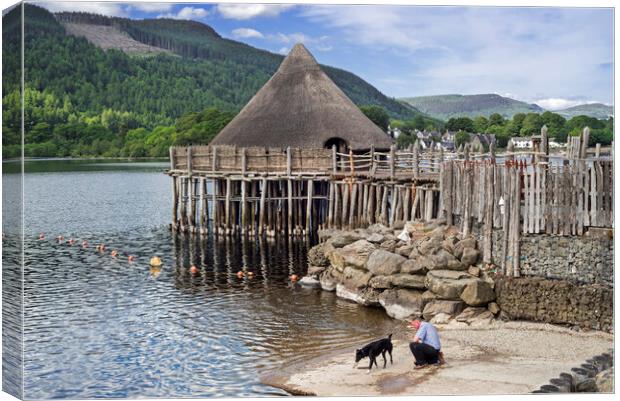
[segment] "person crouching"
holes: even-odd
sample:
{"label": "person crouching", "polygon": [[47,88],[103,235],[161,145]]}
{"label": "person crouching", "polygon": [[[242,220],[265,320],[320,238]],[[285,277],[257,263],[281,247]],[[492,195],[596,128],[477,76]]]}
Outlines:
{"label": "person crouching", "polygon": [[424,321],[420,318],[417,318],[413,320],[408,328],[417,330],[416,331],[413,341],[409,345],[411,351],[415,360],[415,369],[423,368],[431,364],[438,364],[442,362],[443,356],[441,352],[441,344],[437,330],[431,323]]}

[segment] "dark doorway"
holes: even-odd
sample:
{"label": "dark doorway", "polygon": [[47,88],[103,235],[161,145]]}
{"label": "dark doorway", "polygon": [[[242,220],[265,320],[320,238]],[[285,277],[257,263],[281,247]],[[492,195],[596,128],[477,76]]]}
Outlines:
{"label": "dark doorway", "polygon": [[337,152],[341,153],[345,153],[347,152],[348,146],[347,142],[343,139],[338,137],[333,137],[329,139],[324,143],[324,147],[330,149],[335,145],[336,147]]}

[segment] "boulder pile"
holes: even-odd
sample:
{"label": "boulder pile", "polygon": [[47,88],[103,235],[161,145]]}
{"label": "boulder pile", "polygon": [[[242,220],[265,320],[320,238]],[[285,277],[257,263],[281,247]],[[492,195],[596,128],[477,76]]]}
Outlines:
{"label": "boulder pile", "polygon": [[320,244],[312,248],[308,254],[309,267],[307,280],[327,291],[336,291],[337,296],[365,305],[382,306],[392,318],[405,319],[421,316],[436,323],[446,323],[452,319],[467,323],[491,321],[500,311],[495,301],[494,281],[488,273],[492,266],[482,266],[479,245],[474,237],[463,237],[457,228],[446,226],[444,221],[438,220],[430,223],[407,223],[402,230],[394,231],[380,224],[374,224],[367,228],[349,231],[323,230],[319,233]]}

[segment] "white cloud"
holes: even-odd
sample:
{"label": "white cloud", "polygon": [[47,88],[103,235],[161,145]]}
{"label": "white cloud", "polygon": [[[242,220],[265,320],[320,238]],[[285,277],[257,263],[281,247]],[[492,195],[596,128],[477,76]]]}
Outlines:
{"label": "white cloud", "polygon": [[585,99],[599,98],[609,102],[613,96],[613,12],[608,9],[483,7],[347,6],[315,5],[304,7],[301,14],[311,21],[334,31],[353,48],[364,47],[367,57],[379,57],[385,60],[394,59],[400,66],[392,66],[380,63],[364,66],[364,75],[368,78],[385,74],[388,66],[390,76],[396,74],[409,82],[405,85],[382,83],[380,89],[393,96],[411,96],[442,93],[521,93],[525,102],[537,99],[581,97]]}
{"label": "white cloud", "polygon": [[146,12],[151,13],[159,12],[160,13],[172,10],[174,3],[154,3],[140,2],[138,3],[131,3],[131,7],[137,10]]}
{"label": "white cloud", "polygon": [[287,55],[289,53],[290,49],[291,48],[286,47],[282,47],[278,50],[278,54],[279,53],[283,55]]}
{"label": "white cloud", "polygon": [[297,43],[303,43],[308,46],[312,47],[312,49],[324,52],[331,51],[334,47],[326,43],[330,37],[325,35],[319,37],[315,37],[299,32],[286,34],[280,32],[275,34],[271,34],[267,36],[270,40],[288,45],[293,45]]}
{"label": "white cloud", "polygon": [[600,102],[592,101],[575,100],[560,98],[549,98],[545,99],[539,99],[534,102],[542,108],[554,111],[555,110],[559,110],[579,105],[586,104],[598,103]]}
{"label": "white cloud", "polygon": [[232,31],[232,36],[236,38],[264,38],[264,35],[260,32],[254,29],[250,28],[237,28]]}
{"label": "white cloud", "polygon": [[202,19],[208,16],[209,12],[206,9],[202,8],[188,7],[184,7],[176,13],[172,13],[162,14],[158,15],[157,18],[167,18],[189,20],[198,19]]}
{"label": "white cloud", "polygon": [[85,12],[99,14],[109,16],[113,16],[124,17],[128,16],[127,4],[104,2],[42,2],[36,4],[45,8],[52,12]]}
{"label": "white cloud", "polygon": [[280,4],[218,4],[217,9],[221,16],[228,19],[245,20],[251,19],[257,17],[273,17],[277,16],[284,11],[296,5]]}

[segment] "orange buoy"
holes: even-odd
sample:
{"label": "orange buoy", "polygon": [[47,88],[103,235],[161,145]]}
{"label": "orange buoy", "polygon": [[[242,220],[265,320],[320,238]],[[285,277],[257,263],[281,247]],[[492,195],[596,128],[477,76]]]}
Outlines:
{"label": "orange buoy", "polygon": [[117,257],[118,256],[118,252],[115,250],[114,249],[111,253],[112,258],[113,257]]}
{"label": "orange buoy", "polygon": [[158,267],[162,265],[161,259],[157,256],[153,256],[150,260],[150,265],[154,267]]}
{"label": "orange buoy", "polygon": [[128,255],[128,262],[133,262],[135,259],[135,257],[131,255]]}
{"label": "orange buoy", "polygon": [[298,280],[298,276],[295,274],[294,274],[290,276],[290,280],[293,282],[296,282]]}
{"label": "orange buoy", "polygon": [[42,233],[40,233],[39,238],[39,240],[45,240],[45,235]]}
{"label": "orange buoy", "polygon": [[251,271],[247,273],[248,277],[253,277],[254,275],[255,274]]}
{"label": "orange buoy", "polygon": [[200,271],[199,270],[195,265],[192,265],[190,268],[190,273],[193,275],[198,275]]}
{"label": "orange buoy", "polygon": [[236,275],[237,275],[238,278],[243,278],[244,274],[243,271],[238,271]]}

